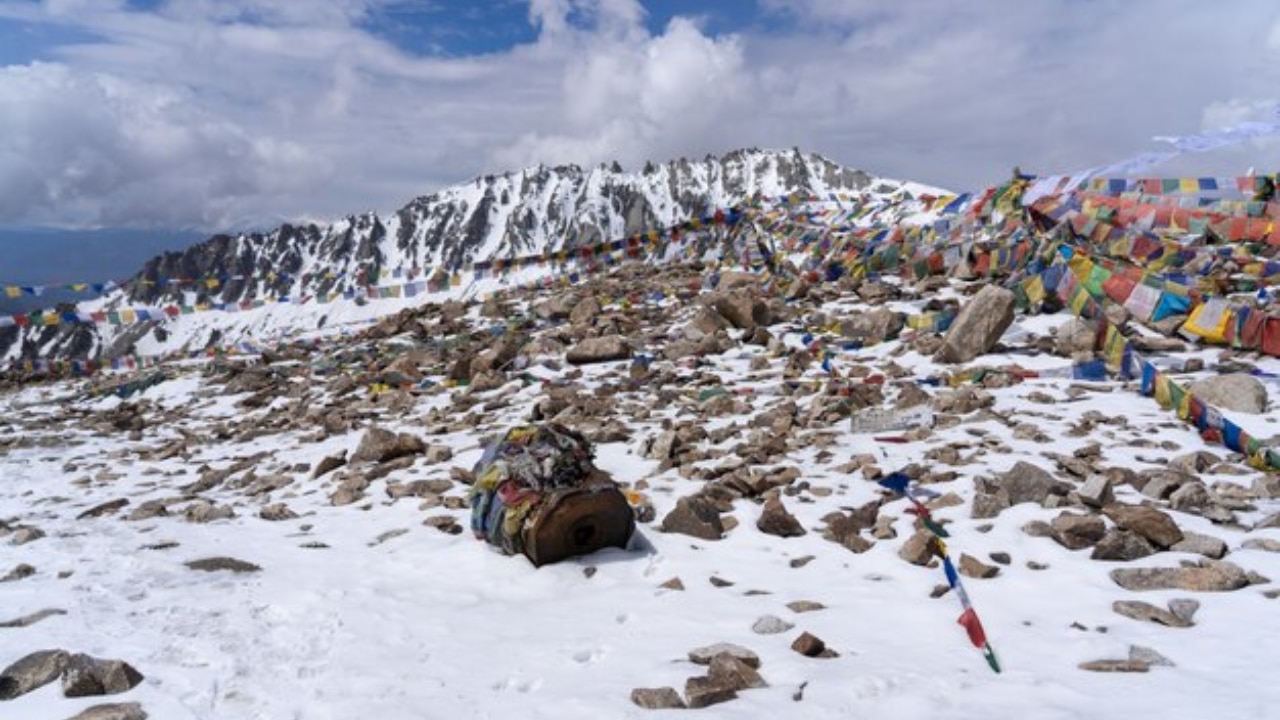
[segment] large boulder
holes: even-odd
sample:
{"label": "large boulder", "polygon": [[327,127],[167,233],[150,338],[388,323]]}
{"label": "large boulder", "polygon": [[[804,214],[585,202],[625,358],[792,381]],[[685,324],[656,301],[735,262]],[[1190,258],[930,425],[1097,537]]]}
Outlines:
{"label": "large boulder", "polygon": [[66,668],[70,660],[70,654],[61,650],[46,650],[32,653],[27,655],[0,671],[0,700],[8,700],[16,698],[41,687],[55,680]]}
{"label": "large boulder", "polygon": [[768,305],[755,291],[743,289],[716,295],[712,300],[712,307],[734,327],[751,332],[758,326],[766,326],[772,324],[772,314]]}
{"label": "large boulder", "polygon": [[1072,318],[1054,330],[1054,350],[1055,354],[1066,357],[1073,357],[1080,354],[1090,353],[1094,351],[1097,338],[1097,327],[1095,323],[1082,318]]}
{"label": "large boulder", "polygon": [[961,363],[968,362],[990,350],[1013,322],[1016,303],[1014,292],[995,285],[986,285],[962,309],[945,336],[943,344],[934,357],[936,361],[944,363]]}
{"label": "large boulder", "polygon": [[840,320],[840,332],[843,337],[869,344],[877,343],[896,338],[905,326],[906,314],[881,307],[867,312]]}
{"label": "large boulder", "polygon": [[1235,564],[1225,561],[1204,560],[1199,566],[1168,568],[1124,568],[1114,570],[1109,574],[1115,583],[1128,590],[1139,591],[1176,589],[1200,592],[1222,592],[1235,590],[1249,585],[1250,581],[1245,571]]}
{"label": "large boulder", "polygon": [[632,354],[632,349],[626,338],[618,335],[609,335],[604,337],[587,338],[570,348],[566,354],[566,361],[571,364],[578,365],[629,359]]}
{"label": "large boulder", "polygon": [[1208,405],[1221,410],[1257,414],[1266,412],[1268,396],[1266,386],[1257,379],[1245,373],[1234,373],[1221,375],[1196,381],[1188,387],[1192,395]]}
{"label": "large boulder", "polygon": [[423,453],[426,449],[425,443],[418,437],[405,433],[398,434],[376,426],[368,429],[351,458],[351,462],[385,462],[396,458]]}

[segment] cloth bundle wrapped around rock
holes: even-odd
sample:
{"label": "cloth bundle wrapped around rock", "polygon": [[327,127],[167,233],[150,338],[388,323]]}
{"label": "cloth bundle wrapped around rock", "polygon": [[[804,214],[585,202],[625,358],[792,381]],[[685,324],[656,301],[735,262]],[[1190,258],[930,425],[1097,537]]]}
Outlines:
{"label": "cloth bundle wrapped around rock", "polygon": [[509,554],[524,554],[537,566],[608,547],[625,547],[635,527],[634,512],[612,478],[593,464],[594,451],[588,440],[579,433],[558,424],[516,426],[488,447],[474,469],[476,480],[471,495],[471,526],[475,535]]}

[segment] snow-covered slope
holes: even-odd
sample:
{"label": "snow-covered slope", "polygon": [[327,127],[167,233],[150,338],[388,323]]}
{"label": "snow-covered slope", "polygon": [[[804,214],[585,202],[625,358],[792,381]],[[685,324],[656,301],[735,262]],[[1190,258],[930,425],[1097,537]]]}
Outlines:
{"label": "snow-covered slope", "polygon": [[[611,240],[666,227],[757,197],[771,198],[795,193],[820,196],[868,191],[887,195],[905,187],[837,164],[817,154],[751,149],[698,160],[679,159],[626,174],[617,164],[586,169],[575,166],[539,167],[483,177],[416,199],[390,215],[367,213],[348,217],[328,225],[285,225],[267,234],[217,235],[182,252],[169,252],[150,261],[124,290],[95,303],[95,308],[169,304],[232,303],[287,297],[297,299],[367,287],[397,270],[427,272],[437,267],[454,268],[476,261],[531,255]],[[0,359],[29,357],[92,358],[134,351],[153,328],[98,326],[28,329],[0,328]],[[164,346],[199,347],[200,343],[225,340],[228,334],[209,331],[238,321],[224,316],[199,323],[200,334],[181,338],[182,327],[167,326],[158,338]],[[216,286],[168,283],[173,278],[223,278]],[[329,313],[303,313],[296,320],[300,328]],[[292,324],[275,312],[272,330]]]}

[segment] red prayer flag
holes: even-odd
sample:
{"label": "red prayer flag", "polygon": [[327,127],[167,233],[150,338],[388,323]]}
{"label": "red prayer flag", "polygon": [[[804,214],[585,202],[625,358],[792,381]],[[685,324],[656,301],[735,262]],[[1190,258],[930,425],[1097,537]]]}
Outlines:
{"label": "red prayer flag", "polygon": [[987,643],[983,627],[975,611],[971,608],[966,608],[958,620],[958,623],[964,627],[972,644],[978,648],[984,648]]}

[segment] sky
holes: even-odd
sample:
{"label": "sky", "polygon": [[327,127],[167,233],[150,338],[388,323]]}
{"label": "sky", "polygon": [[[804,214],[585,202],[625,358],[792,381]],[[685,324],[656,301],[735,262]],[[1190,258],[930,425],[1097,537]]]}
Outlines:
{"label": "sky", "polygon": [[[1014,168],[1047,175],[1103,165],[1164,147],[1154,136],[1183,136],[1242,122],[1271,120],[1280,97],[1280,5],[1271,0],[1035,0],[1016,2],[837,0],[492,0],[0,0],[0,227],[185,229],[208,232],[272,228],[283,221],[327,220],[369,210],[390,211],[423,194],[482,175],[537,165],[618,163],[628,169],[683,156],[700,157],[743,147],[800,148],[879,175],[965,190],[997,184]],[[1280,141],[1261,137],[1215,152],[1184,156],[1150,171],[1157,176],[1234,175],[1280,169]]]}

